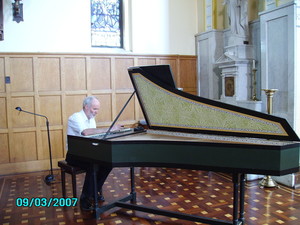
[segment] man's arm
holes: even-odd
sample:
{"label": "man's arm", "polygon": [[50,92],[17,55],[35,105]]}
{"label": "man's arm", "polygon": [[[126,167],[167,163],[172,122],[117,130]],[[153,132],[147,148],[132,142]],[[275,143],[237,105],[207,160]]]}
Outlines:
{"label": "man's arm", "polygon": [[97,134],[103,133],[107,131],[107,129],[105,128],[88,128],[84,130],[81,132],[81,135],[86,136]]}
{"label": "man's arm", "polygon": [[[98,134],[107,132],[108,130],[108,128],[88,128],[84,130],[81,133],[81,135],[86,136]],[[112,129],[110,130],[113,131],[114,131],[122,129],[123,126],[121,125],[114,125]]]}

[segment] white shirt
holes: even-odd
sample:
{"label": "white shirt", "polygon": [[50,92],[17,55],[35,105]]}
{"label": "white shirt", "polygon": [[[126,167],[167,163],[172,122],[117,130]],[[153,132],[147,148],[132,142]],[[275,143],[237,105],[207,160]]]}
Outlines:
{"label": "white shirt", "polygon": [[94,118],[88,119],[86,115],[82,109],[80,112],[77,112],[70,116],[68,120],[68,122],[67,135],[80,136],[81,136],[82,131],[89,128],[96,128],[96,123]]}

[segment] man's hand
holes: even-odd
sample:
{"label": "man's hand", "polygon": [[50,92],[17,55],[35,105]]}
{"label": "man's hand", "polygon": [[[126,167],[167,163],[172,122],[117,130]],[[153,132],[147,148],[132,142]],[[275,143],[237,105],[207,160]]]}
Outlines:
{"label": "man's hand", "polygon": [[124,129],[124,126],[119,124],[115,125],[114,125],[111,130],[112,131],[120,131],[118,130]]}

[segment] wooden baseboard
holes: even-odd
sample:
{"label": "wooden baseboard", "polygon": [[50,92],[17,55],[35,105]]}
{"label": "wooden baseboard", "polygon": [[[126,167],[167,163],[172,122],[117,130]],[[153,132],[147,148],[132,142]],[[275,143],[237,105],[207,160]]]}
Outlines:
{"label": "wooden baseboard", "polygon": [[[3,175],[9,175],[22,173],[33,172],[41,171],[50,170],[50,161],[48,160],[35,160],[37,161],[20,162],[16,163],[0,164],[0,176]],[[57,162],[64,159],[62,158],[58,159],[53,159],[52,161],[52,165],[53,169],[58,169]]]}

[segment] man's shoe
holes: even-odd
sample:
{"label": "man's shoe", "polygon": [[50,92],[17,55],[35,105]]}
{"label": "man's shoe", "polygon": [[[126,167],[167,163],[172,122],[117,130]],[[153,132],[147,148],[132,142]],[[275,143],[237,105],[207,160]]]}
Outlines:
{"label": "man's shoe", "polygon": [[100,201],[104,202],[105,200],[104,196],[101,194],[102,195],[98,195],[97,200]]}
{"label": "man's shoe", "polygon": [[91,202],[88,198],[80,198],[80,208],[85,211],[95,210],[94,209],[94,208]]}

